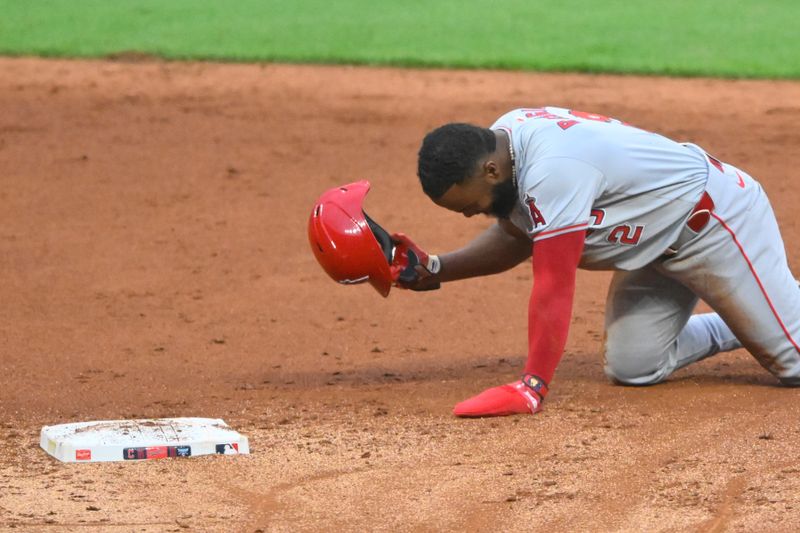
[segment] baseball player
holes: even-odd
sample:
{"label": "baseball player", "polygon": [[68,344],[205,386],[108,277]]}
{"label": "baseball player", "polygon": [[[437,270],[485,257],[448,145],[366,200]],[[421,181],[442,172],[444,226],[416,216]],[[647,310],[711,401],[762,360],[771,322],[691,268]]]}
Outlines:
{"label": "baseball player", "polygon": [[[528,355],[520,380],[487,390],[454,406],[454,415],[466,417],[498,416],[539,412],[568,339],[577,268],[615,270],[606,303],[605,373],[617,384],[646,385],[661,382],[677,369],[715,354],[744,347],[784,385],[800,385],[800,289],[787,264],[783,243],[770,203],[760,184],[744,171],[716,159],[694,144],[683,144],[605,116],[554,107],[514,110],[502,116],[489,129],[466,124],[447,124],[427,134],[420,148],[418,174],[424,191],[437,205],[469,217],[483,213],[497,218],[497,223],[459,250],[437,256],[428,254],[403,234],[388,235],[360,209],[369,184],[365,181],[334,189],[321,198],[309,222],[309,238],[318,260],[333,278],[343,283],[369,282],[385,297],[392,284],[412,290],[433,290],[444,282],[504,272],[532,256],[534,282],[529,306]],[[692,315],[699,297],[716,312]]]}
{"label": "baseball player", "polygon": [[[786,385],[800,384],[800,290],[787,264],[784,247],[772,208],[762,187],[749,174],[712,156],[694,144],[682,144],[604,116],[560,108],[516,109],[502,116],[489,129],[463,124],[448,124],[429,133],[420,146],[418,174],[424,191],[436,204],[469,217],[482,213],[497,217],[498,222],[464,248],[435,258],[435,262],[404,235],[395,236],[422,258],[412,281],[400,285],[417,291],[439,283],[505,271],[532,255],[534,282],[529,308],[529,354],[520,380],[488,390],[455,406],[456,416],[488,416],[539,412],[566,343],[578,268],[615,270],[606,305],[605,373],[618,384],[647,385],[661,382],[677,369],[710,356],[744,346],[764,367]],[[691,315],[699,297],[717,312]]]}

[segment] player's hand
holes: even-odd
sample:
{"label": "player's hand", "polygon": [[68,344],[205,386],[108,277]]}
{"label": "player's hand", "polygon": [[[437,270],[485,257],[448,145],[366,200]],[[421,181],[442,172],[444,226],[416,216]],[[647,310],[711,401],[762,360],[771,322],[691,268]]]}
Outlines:
{"label": "player's hand", "polygon": [[543,399],[547,392],[547,387],[543,381],[530,374],[525,374],[522,379],[508,384],[488,389],[478,395],[457,404],[453,411],[454,415],[460,417],[477,417],[506,416],[516,414],[534,414],[541,411]]}
{"label": "player's hand", "polygon": [[395,258],[392,266],[400,270],[396,283],[397,287],[418,291],[434,290],[440,288],[441,281],[439,277],[441,270],[441,263],[436,255],[430,254],[424,251],[403,233],[392,234],[392,238],[395,243]]}

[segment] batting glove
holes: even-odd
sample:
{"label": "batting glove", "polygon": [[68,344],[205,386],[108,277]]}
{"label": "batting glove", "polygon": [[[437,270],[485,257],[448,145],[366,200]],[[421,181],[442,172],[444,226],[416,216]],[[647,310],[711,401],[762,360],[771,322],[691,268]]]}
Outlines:
{"label": "batting glove", "polygon": [[440,282],[435,278],[441,270],[441,263],[438,256],[425,252],[402,232],[391,235],[395,245],[394,259],[391,267],[399,272],[396,282],[399,287],[414,290],[433,290],[440,288]]}

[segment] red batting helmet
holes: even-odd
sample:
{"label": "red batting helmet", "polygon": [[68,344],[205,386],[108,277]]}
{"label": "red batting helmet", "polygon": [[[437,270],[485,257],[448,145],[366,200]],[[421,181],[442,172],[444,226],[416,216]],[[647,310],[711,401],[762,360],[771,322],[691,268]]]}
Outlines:
{"label": "red batting helmet", "polygon": [[384,297],[388,295],[393,282],[399,273],[396,267],[392,267],[394,244],[389,234],[367,216],[362,207],[363,201],[370,188],[370,182],[363,180],[328,190],[319,197],[312,211],[308,224],[308,234],[311,247],[319,263],[332,279],[342,284],[352,284],[368,282]]}

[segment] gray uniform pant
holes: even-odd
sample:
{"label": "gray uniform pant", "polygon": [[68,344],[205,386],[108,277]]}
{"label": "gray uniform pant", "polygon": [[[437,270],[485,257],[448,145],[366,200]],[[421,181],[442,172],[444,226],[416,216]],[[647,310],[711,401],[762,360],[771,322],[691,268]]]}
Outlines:
{"label": "gray uniform pant", "polygon": [[[762,187],[745,172],[725,164],[723,173],[710,164],[707,191],[715,203],[709,222],[696,235],[687,226],[688,240],[673,255],[657,260],[641,270],[615,273],[609,291],[606,307],[605,372],[614,381],[634,385],[646,385],[662,381],[679,368],[717,353],[744,347],[770,372],[787,385],[800,385],[800,289],[788,266],[783,243],[773,211]],[[699,298],[703,299],[716,313],[691,315]]]}

